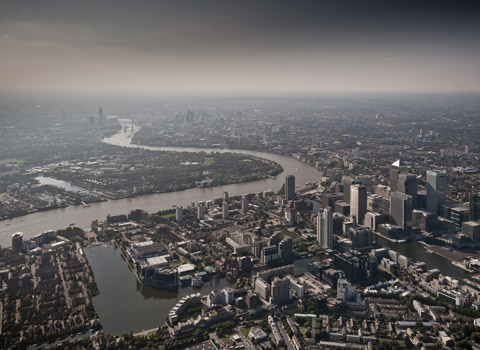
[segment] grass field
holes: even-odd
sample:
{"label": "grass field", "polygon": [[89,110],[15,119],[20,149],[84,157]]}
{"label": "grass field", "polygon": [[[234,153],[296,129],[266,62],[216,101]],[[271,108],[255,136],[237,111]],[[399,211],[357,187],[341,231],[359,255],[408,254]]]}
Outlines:
{"label": "grass field", "polygon": [[248,334],[251,328],[240,327],[240,330],[243,335],[248,338]]}
{"label": "grass field", "polygon": [[18,159],[10,158],[12,159],[8,159],[0,160],[0,164],[22,164],[26,161],[22,159]]}
{"label": "grass field", "polygon": [[215,164],[215,159],[211,157],[205,157],[202,163],[203,166],[209,166],[213,164],[214,162]]}

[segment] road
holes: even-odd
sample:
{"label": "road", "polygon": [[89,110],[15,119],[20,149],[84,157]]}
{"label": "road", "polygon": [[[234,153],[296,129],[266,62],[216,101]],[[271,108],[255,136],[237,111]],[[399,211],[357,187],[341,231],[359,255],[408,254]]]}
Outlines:
{"label": "road", "polygon": [[57,262],[61,280],[62,280],[62,285],[64,289],[65,298],[67,306],[67,308],[71,309],[71,300],[69,296],[68,291],[67,285],[64,278],[63,269],[59,258],[57,256]]}
{"label": "road", "polygon": [[281,321],[276,321],[276,323],[284,340],[288,350],[295,350],[293,343],[291,339],[288,335]]}
{"label": "road", "polygon": [[246,350],[255,350],[255,346],[251,343],[251,340],[244,336],[242,332],[239,330],[240,326],[236,328],[237,332],[237,334],[241,337]]}

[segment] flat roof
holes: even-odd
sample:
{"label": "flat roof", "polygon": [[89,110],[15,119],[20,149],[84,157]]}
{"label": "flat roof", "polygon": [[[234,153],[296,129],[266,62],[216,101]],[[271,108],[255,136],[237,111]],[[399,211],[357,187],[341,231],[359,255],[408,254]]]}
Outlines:
{"label": "flat roof", "polygon": [[193,345],[189,347],[185,348],[185,350],[218,350],[218,349],[211,340],[210,340],[197,344]]}
{"label": "flat roof", "polygon": [[195,270],[195,265],[189,263],[187,264],[183,264],[177,267],[178,272],[181,273],[187,272]]}
{"label": "flat roof", "polygon": [[465,225],[472,226],[480,226],[480,222],[478,221],[466,221],[462,223]]}
{"label": "flat roof", "polygon": [[132,244],[132,247],[143,247],[153,245],[154,242],[150,240],[148,241],[140,242]]}
{"label": "flat roof", "polygon": [[153,265],[168,264],[168,262],[165,256],[156,256],[158,257],[147,258],[146,261],[148,265]]}
{"label": "flat roof", "polygon": [[266,336],[266,334],[262,329],[257,327],[258,328],[253,328],[248,332],[252,334],[256,337],[256,338],[264,336]]}

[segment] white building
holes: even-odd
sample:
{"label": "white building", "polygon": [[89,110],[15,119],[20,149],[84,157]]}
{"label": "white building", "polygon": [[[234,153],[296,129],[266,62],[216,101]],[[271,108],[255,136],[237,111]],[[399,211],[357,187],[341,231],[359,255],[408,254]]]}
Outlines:
{"label": "white building", "polygon": [[219,305],[232,304],[234,301],[234,290],[228,287],[221,290],[218,290],[210,292],[207,296],[207,306],[211,307],[214,305]]}
{"label": "white building", "polygon": [[333,214],[331,208],[327,207],[322,212],[318,211],[317,222],[317,240],[323,248],[333,248]]}
{"label": "white building", "polygon": [[351,284],[344,279],[339,279],[337,283],[337,299],[339,299],[343,301],[343,302],[350,301],[359,301],[360,295],[351,285]]}

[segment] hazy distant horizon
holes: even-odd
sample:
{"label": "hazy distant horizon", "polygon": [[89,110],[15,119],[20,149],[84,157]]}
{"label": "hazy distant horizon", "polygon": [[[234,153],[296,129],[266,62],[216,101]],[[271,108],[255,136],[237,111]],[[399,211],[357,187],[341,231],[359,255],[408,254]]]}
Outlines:
{"label": "hazy distant horizon", "polygon": [[76,2],[49,0],[4,2],[0,16],[0,92],[12,94],[103,94],[161,94],[276,93],[285,94],[308,93],[398,93],[421,92],[429,93],[480,92],[480,5],[473,1],[416,1],[388,2],[376,0],[356,1],[290,1],[278,0],[229,2],[212,0],[196,1],[88,1]]}
{"label": "hazy distant horizon", "polygon": [[315,101],[337,99],[343,101],[363,99],[368,100],[402,100],[407,99],[422,100],[435,99],[439,100],[449,97],[469,98],[480,101],[480,91],[409,91],[301,91],[274,91],[270,90],[260,91],[247,90],[241,91],[229,90],[215,90],[209,91],[203,90],[195,91],[189,90],[167,91],[140,91],[136,90],[128,91],[124,90],[120,91],[56,91],[52,90],[32,91],[0,91],[0,106],[9,99],[22,101],[53,102],[86,100],[84,101],[97,101],[100,107],[103,101],[122,99],[126,101],[151,100],[157,100],[161,102],[176,100],[188,100],[193,101],[230,99],[234,100],[248,100],[252,99],[259,100],[298,100]]}

